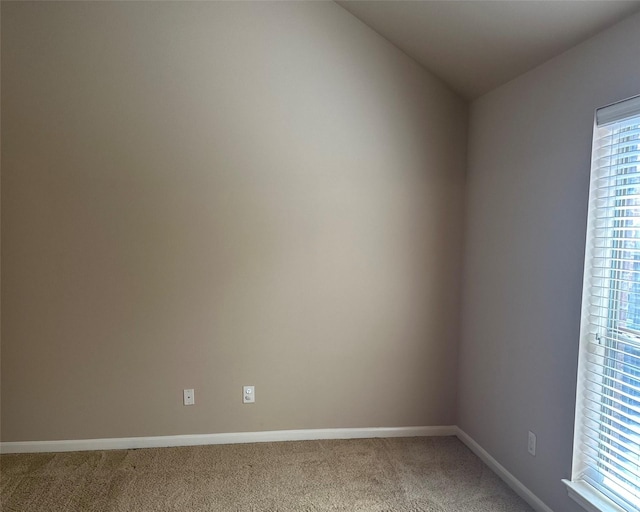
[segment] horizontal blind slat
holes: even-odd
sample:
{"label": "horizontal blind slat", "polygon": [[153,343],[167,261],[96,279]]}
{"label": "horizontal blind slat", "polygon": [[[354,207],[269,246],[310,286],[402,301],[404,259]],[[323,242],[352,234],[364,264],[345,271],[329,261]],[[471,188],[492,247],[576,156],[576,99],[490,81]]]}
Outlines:
{"label": "horizontal blind slat", "polygon": [[628,443],[621,442],[619,438],[615,437],[615,432],[612,428],[612,433],[607,433],[605,429],[600,429],[596,422],[584,426],[584,431],[583,435],[588,439],[584,444],[590,450],[596,452],[609,450],[613,453],[619,453],[620,457],[624,459],[623,464],[630,472],[638,472],[638,461],[637,457],[629,447],[634,447]]}
{"label": "horizontal blind slat", "polygon": [[[623,462],[615,458],[615,452],[611,451],[608,451],[609,447],[603,444],[601,448],[596,448],[590,444],[586,443],[585,448],[582,452],[584,454],[599,462],[610,461],[607,464],[610,468],[614,470],[616,474],[626,479],[631,482],[637,478],[640,471],[636,462]],[[640,483],[636,484],[639,490],[640,488]]]}
{"label": "horizontal blind slat", "polygon": [[592,460],[595,465],[594,469],[597,469],[599,465],[603,465],[607,468],[607,472],[616,476],[620,484],[624,483],[625,484],[620,486],[624,486],[629,492],[634,494],[638,492],[640,489],[637,485],[632,484],[630,478],[632,478],[630,475],[626,474],[618,468],[617,468],[612,464],[598,457],[594,457],[594,456],[584,452],[582,452],[584,456]]}
{"label": "horizontal blind slat", "polygon": [[598,490],[603,494],[616,503],[624,509],[630,512],[639,512],[636,506],[637,500],[637,496],[635,496],[630,500],[625,496],[623,496],[613,490],[608,488],[599,481],[593,478],[588,474],[584,474],[583,480],[594,488]]}
{"label": "horizontal blind slat", "polygon": [[601,420],[596,420],[592,417],[595,415],[606,420],[607,424],[611,424],[618,425],[633,432],[633,435],[640,435],[640,424],[630,416],[617,412],[615,416],[611,415],[609,410],[602,409],[601,403],[585,398],[586,403],[582,404],[584,414],[585,418],[589,418],[595,421],[603,421]]}
{"label": "horizontal blind slat", "polygon": [[610,410],[615,413],[617,409],[606,404],[610,402],[620,407],[633,411],[634,414],[640,415],[640,407],[625,403],[615,397],[584,387],[583,391],[586,396],[598,397],[602,398],[602,407]]}
{"label": "horizontal blind slat", "polygon": [[[628,377],[636,380],[640,379],[637,374],[629,373],[623,369],[617,368],[611,364],[614,363],[620,366],[627,366],[619,361],[606,356],[600,356],[590,353],[589,352],[587,362],[587,371],[599,374],[600,376],[603,372],[615,369],[615,373],[623,377]],[[594,359],[598,357],[610,361],[610,363],[602,363]],[[627,369],[631,371],[638,370],[638,366],[632,366],[634,367]],[[597,370],[591,369],[592,366],[598,366]]]}
{"label": "horizontal blind slat", "polygon": [[[607,389],[611,389],[617,393],[619,388],[611,387],[611,384],[605,385],[594,378],[596,377],[602,379],[608,383],[612,383],[629,388],[632,392],[640,392],[640,388],[639,377],[632,378],[629,380],[635,380],[634,384],[627,383],[611,376],[602,377],[602,374],[599,374],[591,370],[587,370],[587,375],[586,377],[587,381],[599,386],[603,386]],[[639,401],[635,399],[636,395],[625,393],[620,391],[621,394],[633,400],[636,404],[640,405]],[[619,372],[615,371],[612,373],[616,374]]]}

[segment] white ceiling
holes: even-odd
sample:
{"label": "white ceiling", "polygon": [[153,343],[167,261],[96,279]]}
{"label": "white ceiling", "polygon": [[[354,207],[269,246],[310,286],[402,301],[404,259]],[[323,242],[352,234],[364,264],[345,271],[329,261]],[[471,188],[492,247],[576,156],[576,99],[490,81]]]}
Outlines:
{"label": "white ceiling", "polygon": [[347,1],[341,0],[339,4],[438,76],[464,97],[473,99],[550,59],[640,9],[640,1],[596,0],[513,0],[509,1],[457,0],[426,1],[372,0]]}

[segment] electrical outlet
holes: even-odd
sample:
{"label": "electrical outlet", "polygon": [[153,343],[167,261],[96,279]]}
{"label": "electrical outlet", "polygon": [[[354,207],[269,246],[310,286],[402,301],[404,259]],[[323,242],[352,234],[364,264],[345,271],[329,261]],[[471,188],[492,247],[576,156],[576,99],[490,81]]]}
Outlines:
{"label": "electrical outlet", "polygon": [[185,406],[191,405],[195,405],[195,400],[194,389],[184,389],[183,392],[183,402]]}
{"label": "electrical outlet", "polygon": [[255,386],[243,386],[243,403],[247,404],[248,403],[255,403]]}
{"label": "electrical outlet", "polygon": [[528,434],[528,451],[530,455],[535,456],[536,454],[536,436],[533,432],[529,431]]}

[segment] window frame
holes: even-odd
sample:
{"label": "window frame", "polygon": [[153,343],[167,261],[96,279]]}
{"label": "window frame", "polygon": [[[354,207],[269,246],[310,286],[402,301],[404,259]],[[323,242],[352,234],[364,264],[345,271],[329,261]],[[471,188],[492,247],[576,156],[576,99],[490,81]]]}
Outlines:
{"label": "window frame", "polygon": [[[608,297],[601,297],[606,305],[599,304],[596,308],[602,319],[606,318],[605,343],[600,342],[601,333],[593,334],[593,323],[590,319],[594,295],[589,292],[595,266],[592,261],[596,257],[611,262],[624,260],[615,251],[633,250],[638,251],[636,247],[612,247],[609,256],[594,256],[592,252],[594,219],[601,208],[611,209],[614,219],[617,208],[624,209],[626,205],[614,204],[625,195],[615,196],[606,196],[605,202],[613,202],[604,207],[594,207],[595,191],[593,174],[601,169],[596,163],[597,144],[601,141],[598,131],[601,127],[627,119],[640,120],[640,95],[596,110],[592,140],[592,164],[590,174],[590,188],[585,255],[578,372],[576,398],[572,473],[571,480],[563,480],[570,497],[589,512],[628,512],[640,509],[623,494],[617,493],[607,485],[596,486],[595,480],[605,481],[604,472],[593,471],[594,485],[583,479],[584,465],[583,461],[584,429],[584,422],[581,404],[584,399],[583,392],[586,388],[587,372],[596,373],[587,369],[589,362],[586,353],[614,361],[610,356],[611,349],[619,350],[617,343],[630,346],[637,345],[640,351],[640,332],[626,327],[625,319],[621,318],[621,313],[626,313],[622,306],[622,299],[615,298],[616,306],[611,305],[613,293],[620,293],[618,282],[632,282],[613,276],[614,272],[623,272],[629,269],[604,266],[599,278],[607,284],[597,286],[607,292]],[[600,386],[604,383],[610,386],[614,379],[619,385],[619,375],[615,375],[616,368],[612,367],[609,375],[608,362],[604,362],[601,376],[603,381],[595,385]],[[617,225],[614,221],[612,226],[605,227],[606,238],[616,239],[615,231],[637,228],[634,226]],[[595,344],[588,338],[595,338],[598,345],[602,345],[603,354],[588,352],[589,344]],[[602,407],[611,410],[611,405],[604,405],[608,394],[601,394]],[[628,188],[640,188],[640,183],[619,185]],[[636,173],[640,174],[640,157],[632,163],[638,162]],[[619,457],[614,454],[614,458],[606,457],[608,461],[618,461]],[[634,489],[634,480],[629,480],[630,489]],[[601,416],[598,425],[606,425]],[[640,204],[627,207],[640,209]],[[607,269],[612,273],[606,276]],[[599,427],[598,432],[602,433],[603,429]]]}

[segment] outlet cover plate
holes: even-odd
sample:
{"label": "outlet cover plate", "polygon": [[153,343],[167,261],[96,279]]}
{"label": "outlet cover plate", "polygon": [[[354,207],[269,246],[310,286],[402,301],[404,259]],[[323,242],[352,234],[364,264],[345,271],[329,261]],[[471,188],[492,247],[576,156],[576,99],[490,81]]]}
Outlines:
{"label": "outlet cover plate", "polygon": [[537,441],[536,436],[533,432],[529,431],[528,434],[528,451],[530,455],[535,456],[536,454],[536,447]]}
{"label": "outlet cover plate", "polygon": [[243,386],[243,403],[247,404],[248,403],[255,403],[255,386]]}

